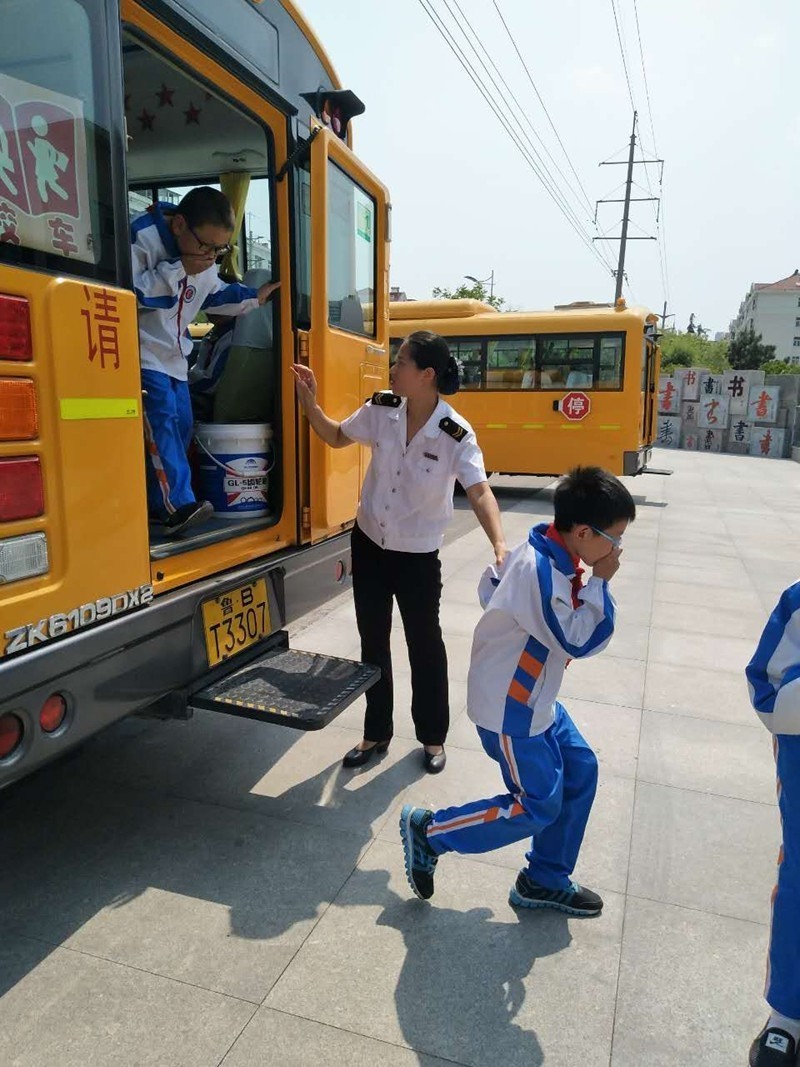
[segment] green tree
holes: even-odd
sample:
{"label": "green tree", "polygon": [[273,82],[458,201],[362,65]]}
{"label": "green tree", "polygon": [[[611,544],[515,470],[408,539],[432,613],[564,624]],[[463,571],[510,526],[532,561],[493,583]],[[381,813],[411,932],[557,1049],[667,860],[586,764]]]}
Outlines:
{"label": "green tree", "polygon": [[771,359],[762,364],[761,369],[767,375],[794,374],[800,374],[800,365],[788,363],[788,362],[775,359]]}
{"label": "green tree", "polygon": [[738,334],[730,343],[728,357],[732,367],[737,370],[752,369],[759,369],[764,364],[774,358],[775,346],[763,344],[761,334],[756,334],[752,326]]}
{"label": "green tree", "polygon": [[454,289],[439,287],[433,288],[432,295],[435,299],[473,299],[490,305],[498,311],[502,311],[506,303],[505,299],[496,295],[491,295],[484,283],[478,282],[470,285],[462,284]]}
{"label": "green tree", "polygon": [[661,337],[660,342],[662,353],[662,369],[667,372],[673,367],[689,366],[706,368],[711,371],[721,373],[731,368],[728,359],[728,343],[723,341],[716,342],[700,336],[695,332],[682,333],[669,329]]}

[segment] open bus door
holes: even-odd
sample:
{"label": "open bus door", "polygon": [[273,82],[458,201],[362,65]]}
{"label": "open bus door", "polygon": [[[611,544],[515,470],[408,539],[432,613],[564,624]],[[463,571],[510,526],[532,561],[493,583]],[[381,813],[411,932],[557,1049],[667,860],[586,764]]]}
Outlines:
{"label": "open bus door", "polygon": [[660,349],[657,342],[657,317],[649,316],[644,330],[642,368],[642,420],[640,446],[645,456],[645,461],[641,473],[649,473],[672,474],[667,470],[656,470],[648,465],[656,435],[658,377],[660,373]]}
{"label": "open bus door", "polygon": [[[311,147],[310,203],[313,240],[311,278],[311,329],[299,337],[298,361],[309,364],[317,379],[319,404],[336,422],[345,419],[376,391],[387,387],[389,360],[388,313],[388,196],[385,187],[354,157],[344,142],[322,127],[313,136]],[[311,432],[304,418],[300,424],[308,459],[307,485],[300,490],[303,504],[302,540],[317,541],[347,526],[354,519],[368,456],[363,448],[330,449]]]}

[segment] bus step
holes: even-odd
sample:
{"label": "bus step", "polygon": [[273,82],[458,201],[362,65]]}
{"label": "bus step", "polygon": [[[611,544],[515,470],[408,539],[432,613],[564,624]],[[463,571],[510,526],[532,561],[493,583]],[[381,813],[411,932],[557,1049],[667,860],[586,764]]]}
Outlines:
{"label": "bus step", "polygon": [[341,713],[381,676],[378,668],[355,661],[286,648],[277,648],[190,696],[189,703],[194,707],[282,725],[301,730],[320,730]]}
{"label": "bus step", "polygon": [[649,474],[666,476],[670,476],[674,473],[673,470],[667,469],[659,469],[646,466],[642,470],[642,474]]}

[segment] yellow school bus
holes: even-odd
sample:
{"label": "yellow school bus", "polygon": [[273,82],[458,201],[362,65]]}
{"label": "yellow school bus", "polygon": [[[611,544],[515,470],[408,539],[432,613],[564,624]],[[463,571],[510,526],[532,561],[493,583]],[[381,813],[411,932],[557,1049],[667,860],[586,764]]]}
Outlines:
{"label": "yellow school bus", "polygon": [[[352,151],[352,120],[365,106],[341,85],[320,43],[290,0],[3,0],[0,42],[0,787],[36,768],[118,718],[145,709],[164,716],[184,716],[197,706],[315,729],[367,686],[375,673],[363,667],[288,650],[285,624],[344,588],[350,569],[348,543],[366,457],[362,449],[326,450],[298,414],[289,367],[295,360],[313,366],[326,412],[341,419],[387,382],[389,194]],[[237,221],[233,250],[219,266],[223,277],[255,284],[280,278],[279,296],[241,320],[249,328],[233,344],[209,421],[260,431],[270,450],[250,480],[226,458],[221,465],[229,500],[258,482],[261,505],[244,514],[219,511],[182,540],[169,540],[148,522],[137,311],[131,276],[130,220],[154,201],[173,203],[197,184],[221,188],[232,202]]]}
{"label": "yellow school bus", "polygon": [[509,474],[561,475],[577,464],[597,464],[619,475],[641,474],[649,460],[654,439],[660,354],[657,342],[657,317],[640,308],[628,308],[622,299],[617,306],[580,303],[559,307],[551,311],[500,313],[487,304],[472,300],[392,301],[390,330],[393,350],[414,330],[430,330],[445,336],[461,369],[461,388],[454,405],[475,428],[489,472]]}

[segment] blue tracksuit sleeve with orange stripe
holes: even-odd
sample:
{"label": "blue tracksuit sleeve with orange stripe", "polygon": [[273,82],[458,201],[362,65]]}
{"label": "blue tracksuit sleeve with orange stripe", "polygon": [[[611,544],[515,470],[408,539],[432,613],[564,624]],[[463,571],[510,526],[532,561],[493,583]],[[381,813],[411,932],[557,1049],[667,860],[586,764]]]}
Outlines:
{"label": "blue tracksuit sleeve with orange stripe", "polygon": [[794,735],[800,734],[800,582],[796,582],[783,593],[767,623],[755,653],[746,670],[746,674],[752,703],[760,719],[773,734]]}

